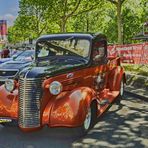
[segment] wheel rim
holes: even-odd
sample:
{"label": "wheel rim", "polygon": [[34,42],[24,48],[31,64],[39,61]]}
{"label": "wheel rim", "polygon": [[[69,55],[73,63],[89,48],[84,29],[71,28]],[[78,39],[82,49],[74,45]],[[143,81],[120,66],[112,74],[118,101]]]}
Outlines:
{"label": "wheel rim", "polygon": [[122,80],[121,82],[120,91],[120,95],[123,96],[124,88],[124,84]]}
{"label": "wheel rim", "polygon": [[88,130],[90,126],[91,120],[91,108],[89,108],[89,109],[84,122],[84,126],[85,130]]}

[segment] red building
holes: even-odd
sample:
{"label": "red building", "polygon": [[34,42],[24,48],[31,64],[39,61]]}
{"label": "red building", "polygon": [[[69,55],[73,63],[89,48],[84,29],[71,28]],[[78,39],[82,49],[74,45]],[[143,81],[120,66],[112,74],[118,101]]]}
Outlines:
{"label": "red building", "polygon": [[5,20],[0,20],[0,41],[6,41],[7,39],[7,21]]}

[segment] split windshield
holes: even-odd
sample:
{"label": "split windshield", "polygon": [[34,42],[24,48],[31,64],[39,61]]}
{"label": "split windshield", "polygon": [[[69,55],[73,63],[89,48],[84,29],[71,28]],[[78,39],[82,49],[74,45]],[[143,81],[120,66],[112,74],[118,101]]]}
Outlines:
{"label": "split windshield", "polygon": [[68,39],[61,39],[49,40],[39,41],[37,44],[37,58],[42,59],[47,58],[53,56],[63,56],[67,57],[70,56],[79,57],[87,59],[89,58],[90,46],[90,41],[86,39],[74,38],[70,38]]}

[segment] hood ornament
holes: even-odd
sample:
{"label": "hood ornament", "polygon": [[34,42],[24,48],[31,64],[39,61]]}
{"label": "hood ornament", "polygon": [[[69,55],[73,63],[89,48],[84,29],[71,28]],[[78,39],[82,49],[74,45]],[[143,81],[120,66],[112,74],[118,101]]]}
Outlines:
{"label": "hood ornament", "polygon": [[68,78],[72,78],[74,75],[74,73],[68,73],[66,77]]}

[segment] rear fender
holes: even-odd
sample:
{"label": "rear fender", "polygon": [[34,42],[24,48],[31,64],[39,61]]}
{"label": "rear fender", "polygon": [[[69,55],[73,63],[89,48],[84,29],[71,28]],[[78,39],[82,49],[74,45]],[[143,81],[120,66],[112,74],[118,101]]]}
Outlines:
{"label": "rear fender", "polygon": [[[49,103],[46,107],[43,114],[43,122],[46,114],[46,124],[47,124],[52,127],[55,126],[63,126],[74,127],[82,125],[86,116],[87,112],[88,109],[91,103],[95,98],[96,95],[95,94],[94,90],[87,87],[81,87],[69,92],[63,92],[55,98],[51,108],[51,102],[49,102]],[[48,122],[47,119],[47,113],[48,115]],[[44,123],[45,125],[45,122]]]}
{"label": "rear fender", "polygon": [[123,80],[125,84],[126,80],[126,77],[125,76],[124,69],[122,67],[118,66],[114,68],[110,71],[108,78],[108,87],[109,87],[111,91],[119,91],[120,89],[120,85],[122,80]]}

